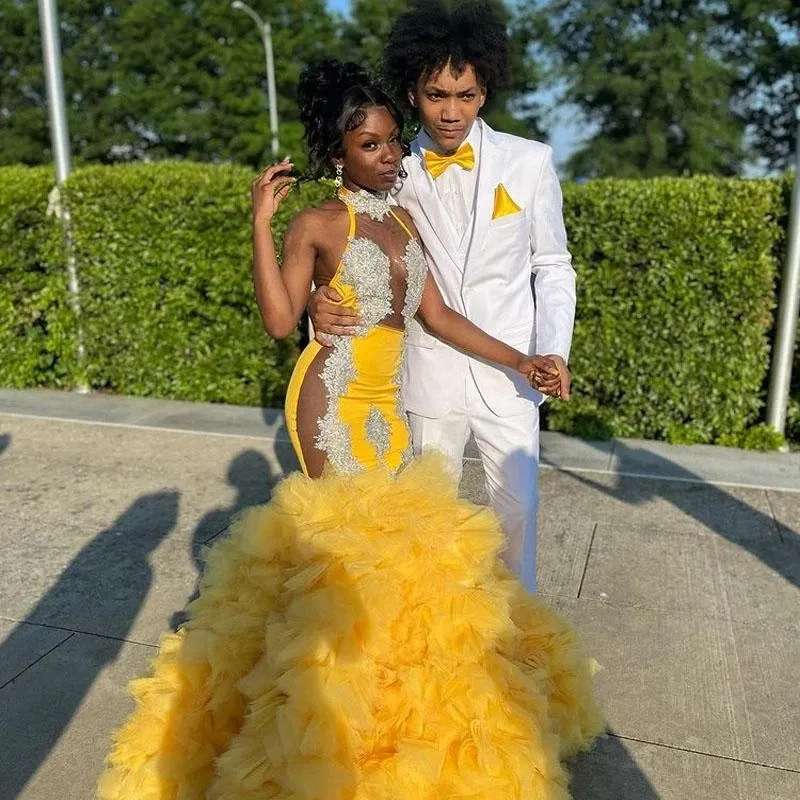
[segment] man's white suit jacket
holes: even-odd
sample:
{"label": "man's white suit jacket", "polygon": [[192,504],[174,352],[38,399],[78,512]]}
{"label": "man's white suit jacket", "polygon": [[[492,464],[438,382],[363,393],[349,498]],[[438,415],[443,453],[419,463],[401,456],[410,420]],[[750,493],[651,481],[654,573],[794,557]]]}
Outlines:
{"label": "man's white suit jacket", "polygon": [[[493,336],[528,354],[558,354],[568,359],[575,315],[575,280],[562,217],[562,196],[549,145],[494,131],[480,119],[475,122],[482,127],[474,214],[461,241],[439,200],[418,139],[412,143],[412,153],[403,162],[408,176],[394,200],[410,213],[422,239],[430,269],[447,304]],[[473,358],[430,335],[416,319],[409,326],[403,380],[403,398],[407,411],[432,418],[444,416],[452,407],[456,390],[471,370],[481,396],[493,412],[502,417],[525,413],[542,401],[542,396],[531,388],[522,375]]]}

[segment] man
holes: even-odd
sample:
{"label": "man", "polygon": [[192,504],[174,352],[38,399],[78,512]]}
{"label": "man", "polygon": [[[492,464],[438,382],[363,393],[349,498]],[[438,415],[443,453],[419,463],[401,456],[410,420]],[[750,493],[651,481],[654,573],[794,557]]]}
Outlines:
{"label": "man", "polygon": [[[431,271],[448,305],[494,336],[521,350],[550,356],[559,374],[537,392],[512,373],[471,358],[434,338],[416,321],[409,327],[403,393],[416,453],[431,448],[445,452],[455,475],[460,478],[464,448],[471,433],[474,437],[485,469],[487,493],[508,537],[506,560],[528,589],[535,591],[537,476],[539,444],[539,406],[545,393],[568,399],[570,378],[566,364],[574,323],[575,277],[567,247],[561,209],[562,197],[549,146],[493,131],[478,115],[489,91],[503,84],[508,72],[507,30],[491,5],[485,2],[459,3],[451,11],[437,1],[416,5],[396,22],[386,49],[386,75],[399,95],[407,95],[423,126],[403,164],[408,176],[397,193],[397,202],[410,212],[424,244]],[[346,333],[357,323],[351,313],[330,303],[336,293],[322,287],[311,299],[309,310],[317,335]]]}

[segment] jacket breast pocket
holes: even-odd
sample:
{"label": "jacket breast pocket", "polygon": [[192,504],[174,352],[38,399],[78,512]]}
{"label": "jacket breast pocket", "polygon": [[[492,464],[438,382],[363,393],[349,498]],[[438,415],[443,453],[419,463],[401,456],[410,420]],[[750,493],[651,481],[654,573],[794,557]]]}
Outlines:
{"label": "jacket breast pocket", "polygon": [[511,238],[519,238],[528,235],[529,227],[527,216],[524,211],[520,210],[519,212],[507,215],[491,220],[487,232],[490,235],[498,235],[507,236]]}

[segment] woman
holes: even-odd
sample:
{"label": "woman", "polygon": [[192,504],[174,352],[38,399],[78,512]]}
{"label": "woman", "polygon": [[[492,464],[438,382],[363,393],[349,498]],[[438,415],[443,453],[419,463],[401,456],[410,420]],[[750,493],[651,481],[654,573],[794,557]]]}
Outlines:
{"label": "woman", "polygon": [[313,282],[331,284],[362,316],[358,336],[337,338],[330,349],[311,343],[298,362],[287,393],[286,420],[303,471],[280,484],[270,504],[250,511],[234,526],[230,537],[211,550],[199,598],[190,606],[190,620],[182,630],[164,638],[151,677],[133,683],[138,709],[119,732],[100,787],[100,798],[258,800],[269,798],[335,800],[567,798],[567,779],[559,759],[587,745],[603,726],[591,698],[589,669],[568,627],[524,592],[498,559],[502,536],[491,512],[458,499],[456,487],[437,457],[408,462],[409,440],[398,387],[405,324],[416,313],[437,335],[485,359],[519,370],[556,391],[548,360],[529,357],[484,334],[445,306],[426,270],[422,251],[408,215],[387,203],[386,194],[400,176],[402,118],[393,103],[356,66],[325,62],[303,74],[299,95],[314,174],[332,166],[343,182],[336,199],[297,216],[287,232],[282,270],[278,266],[268,222],[292,185],[289,163],[271,167],[254,185],[254,281],[265,328],[274,336],[286,336],[296,327]]}

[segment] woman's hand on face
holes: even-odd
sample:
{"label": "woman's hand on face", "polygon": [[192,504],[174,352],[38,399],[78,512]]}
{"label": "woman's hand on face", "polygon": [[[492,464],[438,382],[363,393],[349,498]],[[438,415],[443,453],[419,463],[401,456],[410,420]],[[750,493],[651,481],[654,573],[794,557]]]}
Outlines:
{"label": "woman's hand on face", "polygon": [[288,194],[296,179],[289,175],[293,167],[292,162],[284,161],[268,168],[257,178],[251,184],[252,213],[254,224],[263,224],[268,225],[282,202]]}

